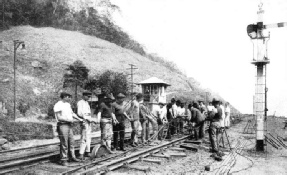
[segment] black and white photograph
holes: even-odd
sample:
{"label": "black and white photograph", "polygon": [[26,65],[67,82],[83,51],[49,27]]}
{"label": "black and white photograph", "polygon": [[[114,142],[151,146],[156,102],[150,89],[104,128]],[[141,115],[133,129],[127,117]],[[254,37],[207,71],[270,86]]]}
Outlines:
{"label": "black and white photograph", "polygon": [[287,175],[287,0],[0,0],[0,174],[9,175],[180,175]]}

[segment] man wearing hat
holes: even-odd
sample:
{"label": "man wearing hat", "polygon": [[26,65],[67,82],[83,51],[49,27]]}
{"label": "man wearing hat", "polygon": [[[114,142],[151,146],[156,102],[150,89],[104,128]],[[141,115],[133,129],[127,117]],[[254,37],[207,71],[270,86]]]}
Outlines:
{"label": "man wearing hat", "polygon": [[[116,102],[112,104],[115,110],[115,115],[118,122],[118,123],[113,125],[113,130],[114,136],[113,134],[114,141],[114,145],[113,149],[116,149],[123,151],[125,151],[124,147],[125,129],[125,125],[126,117],[129,121],[131,119],[126,115],[127,106],[124,100],[126,96],[124,94],[120,93],[119,93],[116,98]],[[119,145],[119,149],[118,149],[118,135],[120,138]]]}
{"label": "man wearing hat", "polygon": [[139,116],[142,128],[142,143],[146,143],[146,142],[149,138],[149,121],[152,125],[153,129],[153,134],[157,133],[158,131],[158,126],[156,121],[153,117],[151,112],[150,111],[143,103],[143,98],[144,100],[143,94],[139,93],[136,97],[140,105],[139,106]]}
{"label": "man wearing hat", "polygon": [[214,110],[211,112],[210,117],[210,121],[209,134],[211,146],[211,152],[215,153],[219,156],[220,156],[218,148],[218,142],[217,140],[218,134],[220,130],[221,126],[220,122],[222,119],[222,115],[223,111],[222,110],[219,106],[219,100],[218,100],[214,98],[212,102],[213,106],[214,106]]}
{"label": "man wearing hat", "polygon": [[74,118],[80,121],[84,120],[80,118],[73,112],[70,104],[72,95],[68,93],[64,92],[63,91],[60,95],[60,100],[55,104],[53,109],[55,114],[55,117],[57,121],[57,131],[59,136],[60,142],[60,151],[61,165],[66,166],[69,164],[67,162],[69,158],[68,150],[69,151],[71,156],[70,160],[78,162],[79,160],[75,157],[74,146],[74,139],[72,127],[72,123],[74,122]]}
{"label": "man wearing hat", "polygon": [[91,124],[92,120],[91,115],[91,109],[89,103],[88,104],[88,99],[91,97],[92,93],[85,91],[87,92],[83,92],[82,96],[83,94],[82,100],[78,101],[77,106],[77,110],[78,116],[84,120],[84,121],[81,126],[81,140],[80,149],[79,153],[80,153],[79,159],[83,160],[84,158],[84,152],[86,157],[90,157],[90,153],[91,135]]}
{"label": "man wearing hat", "polygon": [[193,102],[192,107],[191,109],[190,107],[191,113],[192,122],[196,123],[195,124],[195,138],[196,140],[201,139],[205,138],[204,137],[204,131],[205,133],[204,127],[205,115],[201,113],[199,104],[197,102]]}
{"label": "man wearing hat", "polygon": [[115,100],[112,94],[107,94],[109,95],[106,95],[102,102],[101,102],[99,111],[97,115],[98,121],[100,121],[101,135],[101,144],[107,146],[107,148],[111,149],[111,141],[113,133],[112,123],[117,124],[118,122],[114,114],[114,109],[112,105],[112,104],[114,101]]}

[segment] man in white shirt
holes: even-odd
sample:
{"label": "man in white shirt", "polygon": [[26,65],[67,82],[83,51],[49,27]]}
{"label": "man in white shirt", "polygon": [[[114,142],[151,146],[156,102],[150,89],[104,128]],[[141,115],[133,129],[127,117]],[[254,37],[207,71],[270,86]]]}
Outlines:
{"label": "man in white shirt", "polygon": [[131,145],[132,147],[136,147],[138,145],[139,129],[140,124],[139,117],[139,103],[136,98],[136,96],[137,95],[133,94],[133,99],[131,103],[131,107],[129,112],[131,117],[131,126],[132,130],[131,137]]}
{"label": "man in white shirt", "polygon": [[171,113],[172,119],[171,123],[170,124],[170,130],[171,136],[175,134],[177,129],[177,123],[176,119],[177,121],[176,117],[178,116],[178,110],[177,110],[178,108],[176,104],[176,101],[174,97],[173,99],[172,97],[171,102],[172,107],[169,109]]}
{"label": "man in white shirt", "polygon": [[[84,155],[86,157],[90,157],[90,153],[91,135],[91,124],[92,120],[91,115],[91,110],[88,100],[91,96],[92,94],[89,92],[83,92],[82,96],[83,94],[82,100],[78,101],[77,106],[77,110],[78,116],[84,120],[84,121],[81,126],[81,140],[80,149],[79,153],[80,153],[79,159],[83,160],[84,159]],[[85,152],[85,155],[84,154]]]}
{"label": "man in white shirt", "polygon": [[158,139],[161,140],[162,140],[163,128],[162,129],[163,124],[167,122],[166,113],[167,115],[167,110],[164,106],[164,104],[160,102],[159,105],[160,108],[156,111],[156,116],[158,117],[157,120],[159,132],[158,135]]}
{"label": "man in white shirt", "polygon": [[221,126],[222,127],[224,128],[225,126],[225,112],[223,111],[225,111],[222,101],[220,101],[220,106],[219,107],[221,108],[222,112],[222,119],[220,120]]}
{"label": "man in white shirt", "polygon": [[230,126],[230,111],[231,113],[230,108],[229,102],[226,102],[225,105],[225,127],[228,129]]}
{"label": "man in white shirt", "polygon": [[209,102],[208,106],[207,107],[208,113],[212,111],[213,111],[214,107],[212,104],[212,102]]}
{"label": "man in white shirt", "polygon": [[76,159],[74,149],[74,140],[73,135],[72,124],[74,121],[73,117],[80,121],[84,121],[78,117],[72,110],[70,103],[71,99],[72,96],[68,93],[62,92],[60,95],[61,100],[56,103],[54,107],[55,119],[56,117],[57,123],[57,129],[60,141],[60,149],[61,165],[66,166],[68,165],[67,160],[68,162],[68,149],[69,149],[72,161],[76,161],[77,162],[81,160]]}

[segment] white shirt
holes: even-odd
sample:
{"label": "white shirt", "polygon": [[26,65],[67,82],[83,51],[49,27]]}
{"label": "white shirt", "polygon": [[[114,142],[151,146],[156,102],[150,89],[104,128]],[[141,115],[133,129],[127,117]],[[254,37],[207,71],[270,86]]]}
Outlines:
{"label": "white shirt", "polygon": [[181,116],[185,115],[185,108],[183,108],[179,107],[178,111],[179,109],[179,115]]}
{"label": "white shirt", "polygon": [[78,101],[77,106],[77,112],[79,116],[85,119],[89,118],[90,120],[91,116],[91,111],[90,106],[88,102],[82,99],[83,100]]}
{"label": "white shirt", "polygon": [[209,105],[208,104],[207,108],[209,112],[212,111],[213,111],[214,107],[215,106]]}
{"label": "white shirt", "polygon": [[220,105],[220,107],[222,110],[222,118],[225,119],[225,109],[223,105]]}
{"label": "white shirt", "polygon": [[163,108],[159,108],[158,112],[157,110],[157,115],[159,115],[160,119],[166,118],[167,110],[164,106]]}
{"label": "white shirt", "polygon": [[228,105],[225,109],[225,113],[226,113],[228,114],[224,117],[230,117],[230,107]]}
{"label": "white shirt", "polygon": [[172,113],[175,118],[178,114],[178,108],[176,104],[173,104],[171,110]]}
{"label": "white shirt", "polygon": [[224,127],[225,126],[224,122],[225,118],[225,111],[224,113],[225,110],[223,105],[220,105],[220,107],[222,110],[222,120],[220,120],[221,126]]}
{"label": "white shirt", "polygon": [[73,120],[73,113],[70,103],[66,102],[64,102],[60,100],[60,101],[57,102],[54,106],[54,113],[61,112],[61,113],[60,117],[55,116],[58,121],[64,121],[69,120],[69,121]]}

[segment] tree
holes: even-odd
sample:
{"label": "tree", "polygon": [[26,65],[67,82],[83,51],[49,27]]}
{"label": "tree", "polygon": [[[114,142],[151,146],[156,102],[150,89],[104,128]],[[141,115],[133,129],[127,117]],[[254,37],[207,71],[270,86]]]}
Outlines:
{"label": "tree", "polygon": [[74,64],[69,65],[66,69],[67,73],[64,74],[64,80],[63,87],[74,87],[75,89],[75,102],[77,102],[77,96],[78,86],[82,87],[83,88],[88,78],[89,70],[83,63],[83,62],[78,60],[73,63]]}
{"label": "tree", "polygon": [[109,70],[108,70],[103,73],[90,78],[89,79],[85,85],[85,89],[92,91],[96,89],[96,88],[100,88],[103,94],[112,93],[115,95],[116,95],[120,93],[127,94],[128,90],[128,83],[127,76],[122,73],[116,72]]}

